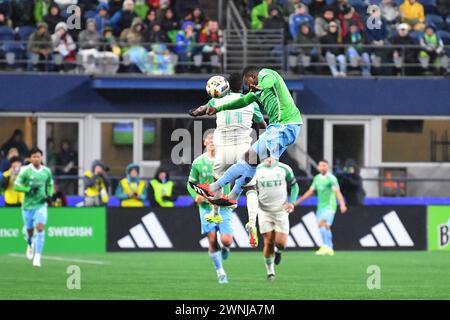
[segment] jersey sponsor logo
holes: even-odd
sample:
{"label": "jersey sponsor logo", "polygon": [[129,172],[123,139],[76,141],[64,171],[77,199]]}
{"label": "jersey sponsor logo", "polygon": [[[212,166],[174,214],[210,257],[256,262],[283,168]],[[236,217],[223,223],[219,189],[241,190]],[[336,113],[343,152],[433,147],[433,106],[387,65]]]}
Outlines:
{"label": "jersey sponsor logo", "polygon": [[17,238],[20,234],[20,230],[17,228],[0,228],[0,238]]}
{"label": "jersey sponsor logo", "polygon": [[360,239],[359,242],[362,247],[413,247],[414,243],[412,239],[395,211],[392,211],[387,214],[383,216],[383,221],[377,224],[371,228],[371,232],[365,236]]}
{"label": "jersey sponsor logo", "polygon": [[129,234],[122,238],[117,241],[118,246],[123,249],[146,248],[172,248],[173,245],[156,216],[154,212],[151,212],[141,218],[142,223],[136,225],[129,229]]}

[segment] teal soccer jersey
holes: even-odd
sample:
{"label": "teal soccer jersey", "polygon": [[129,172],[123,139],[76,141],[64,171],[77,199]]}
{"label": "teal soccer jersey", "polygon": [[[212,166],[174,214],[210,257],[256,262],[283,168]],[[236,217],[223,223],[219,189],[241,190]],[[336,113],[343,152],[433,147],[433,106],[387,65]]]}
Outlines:
{"label": "teal soccer jersey", "polygon": [[36,169],[31,163],[21,168],[20,172],[16,180],[14,190],[25,193],[24,201],[22,207],[25,210],[30,210],[45,206],[46,206],[46,196],[52,196],[54,191],[54,186],[51,172],[49,168],[41,165],[40,169]]}
{"label": "teal soccer jersey", "polygon": [[336,197],[336,193],[335,191],[339,189],[339,185],[336,177],[330,173],[328,173],[325,175],[319,174],[314,177],[311,187],[316,193],[318,198],[317,205],[317,209],[320,210],[327,209],[335,212],[337,208]]}

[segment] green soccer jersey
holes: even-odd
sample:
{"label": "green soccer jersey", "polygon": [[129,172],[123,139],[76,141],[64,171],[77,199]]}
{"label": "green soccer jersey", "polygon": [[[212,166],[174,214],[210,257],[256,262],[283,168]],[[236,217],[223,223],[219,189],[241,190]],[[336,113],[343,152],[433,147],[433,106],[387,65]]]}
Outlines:
{"label": "green soccer jersey", "polygon": [[275,71],[265,68],[259,71],[258,78],[258,86],[262,89],[257,92],[251,92],[238,99],[217,107],[217,111],[231,110],[244,107],[255,101],[261,104],[269,117],[269,124],[302,124],[302,118],[299,109],[295,104],[291,94],[282,77]]}
{"label": "green soccer jersey", "polygon": [[316,193],[318,198],[317,205],[318,210],[326,209],[331,210],[335,212],[337,207],[336,198],[336,191],[340,188],[336,177],[330,173],[328,173],[325,175],[319,174],[314,177],[311,187]]}
{"label": "green soccer jersey", "polygon": [[14,189],[18,192],[24,192],[25,194],[24,201],[21,207],[25,210],[35,209],[46,205],[46,196],[52,196],[54,191],[54,186],[51,172],[49,168],[41,165],[40,169],[36,169],[31,163],[21,168],[20,172],[15,182]]}

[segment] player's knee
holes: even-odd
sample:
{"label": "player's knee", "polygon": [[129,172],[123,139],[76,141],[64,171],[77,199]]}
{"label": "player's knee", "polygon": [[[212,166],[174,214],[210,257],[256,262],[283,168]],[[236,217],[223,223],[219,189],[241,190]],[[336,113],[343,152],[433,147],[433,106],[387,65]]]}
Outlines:
{"label": "player's knee", "polygon": [[231,246],[232,242],[232,236],[228,235],[225,235],[221,237],[221,241],[223,245],[229,247],[227,246]]}
{"label": "player's knee", "polygon": [[40,223],[39,222],[36,226],[37,231],[40,232],[44,230],[45,228],[44,224]]}

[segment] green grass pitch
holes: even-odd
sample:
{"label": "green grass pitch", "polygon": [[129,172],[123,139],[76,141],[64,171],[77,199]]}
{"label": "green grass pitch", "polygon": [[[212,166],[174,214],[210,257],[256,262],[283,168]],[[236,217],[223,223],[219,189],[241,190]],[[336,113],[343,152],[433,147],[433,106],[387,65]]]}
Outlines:
{"label": "green grass pitch", "polygon": [[[202,299],[395,299],[450,299],[450,252],[337,252],[334,257],[317,257],[311,252],[288,251],[284,253],[282,262],[277,269],[277,279],[272,283],[267,282],[261,252],[231,252],[230,259],[224,262],[230,281],[229,285],[219,285],[216,281],[215,271],[206,252],[190,253],[163,252],[141,253],[76,254],[48,255],[49,259],[80,259],[76,261],[50,260],[43,257],[43,266],[39,269],[33,268],[30,262],[22,256],[0,255],[0,299]],[[68,290],[66,284],[68,276],[66,268],[70,265],[78,265],[81,270],[81,290]],[[369,290],[367,286],[367,268],[370,264],[381,267],[381,289]],[[84,260],[98,261],[105,264],[101,265],[88,263]]]}

